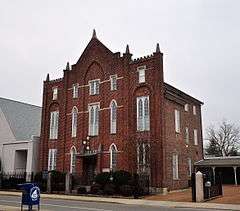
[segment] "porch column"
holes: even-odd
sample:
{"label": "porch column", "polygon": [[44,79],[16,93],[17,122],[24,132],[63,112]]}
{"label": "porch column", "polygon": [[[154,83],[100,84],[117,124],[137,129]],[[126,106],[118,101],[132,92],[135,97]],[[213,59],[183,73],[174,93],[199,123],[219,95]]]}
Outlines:
{"label": "porch column", "polygon": [[239,184],[237,182],[237,167],[235,166],[233,167],[234,171],[235,185]]}
{"label": "porch column", "polygon": [[213,175],[213,181],[215,185],[215,166],[212,167]]}

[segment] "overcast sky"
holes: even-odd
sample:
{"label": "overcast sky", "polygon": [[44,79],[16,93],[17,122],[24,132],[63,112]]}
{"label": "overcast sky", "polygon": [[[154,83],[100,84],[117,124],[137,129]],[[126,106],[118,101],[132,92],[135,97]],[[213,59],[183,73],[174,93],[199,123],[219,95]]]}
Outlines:
{"label": "overcast sky", "polygon": [[134,57],[144,56],[152,53],[155,49],[156,43],[159,42],[161,50],[164,54],[164,65],[165,81],[171,84],[204,102],[203,111],[203,118],[204,128],[210,124],[214,124],[225,118],[238,124],[240,117],[239,105],[240,101],[239,85],[240,73],[240,11],[240,1],[222,0],[182,0],[130,1],[124,0],[118,1],[108,0],[110,1],[52,0],[33,1],[29,0],[0,0],[0,69],[1,73],[0,82],[0,96],[39,105],[42,103],[42,89],[43,81],[50,72],[50,79],[62,77],[62,70],[68,61],[72,64],[77,61],[91,37],[93,28],[97,30],[97,36],[110,50],[124,52],[126,44],[130,44],[130,50]]}

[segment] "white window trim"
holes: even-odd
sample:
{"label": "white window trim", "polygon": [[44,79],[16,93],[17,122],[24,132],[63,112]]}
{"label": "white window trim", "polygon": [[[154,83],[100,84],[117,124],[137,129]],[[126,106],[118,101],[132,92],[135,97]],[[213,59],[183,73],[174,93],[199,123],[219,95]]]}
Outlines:
{"label": "white window trim", "polygon": [[[117,128],[117,108],[118,108],[116,100],[112,100],[110,104],[110,133],[112,134],[116,134]],[[113,112],[112,107],[115,102],[116,110],[116,118],[114,122],[113,120]]]}
{"label": "white window trim", "polygon": [[193,115],[196,115],[197,113],[196,107],[197,106],[193,105]]}
{"label": "white window trim", "polygon": [[[93,80],[89,80],[88,84],[89,86],[89,95],[98,95],[100,92],[100,86],[101,82],[100,79],[95,79]],[[91,91],[91,83],[93,82],[97,82],[98,80],[99,84],[99,87],[98,92],[97,94],[96,83],[94,83],[93,94]]]}
{"label": "white window trim", "polygon": [[[78,115],[78,110],[76,106],[74,106],[72,110],[72,129],[71,127],[72,131],[71,129],[72,133],[71,132],[72,136],[72,137],[76,137],[77,135],[77,129]],[[75,117],[76,119],[77,120],[74,119]]]}
{"label": "white window trim", "polygon": [[[89,119],[89,124],[88,135],[91,136],[98,136],[99,132],[99,124],[100,120],[99,122],[100,112],[100,103],[92,103],[88,105]],[[91,109],[93,107],[94,111],[93,122],[93,126],[91,123]],[[96,114],[96,110],[98,107],[98,120],[97,118],[95,114]]]}
{"label": "white window trim", "polygon": [[59,111],[54,111],[50,112],[50,124],[49,139],[58,139],[58,133],[59,117]]}
{"label": "white window trim", "polygon": [[173,154],[172,159],[172,164],[173,176],[173,180],[178,180],[179,178],[179,158],[178,154]]}
{"label": "white window trim", "polygon": [[[110,81],[111,91],[113,91],[117,90],[117,82],[118,79],[117,74],[112,75],[110,77]],[[113,79],[115,76],[115,80],[116,84],[115,85],[116,87],[114,87]]]}
{"label": "white window trim", "polygon": [[180,111],[176,109],[175,110],[174,114],[175,112],[174,116],[175,114],[175,131],[176,133],[180,133],[181,129],[181,122]]}
{"label": "white window trim", "polygon": [[109,148],[110,158],[110,169],[113,170],[113,152],[112,147],[116,148],[115,149],[115,153],[117,153],[118,152],[117,147],[114,143],[112,143]]}
{"label": "white window trim", "polygon": [[[52,100],[57,100],[58,98],[58,87],[53,87],[52,90]],[[56,89],[56,94],[55,92]]]}
{"label": "white window trim", "polygon": [[137,67],[138,77],[138,83],[145,83],[146,81],[146,65],[141,66]]}
{"label": "white window trim", "polygon": [[78,93],[79,89],[78,91],[79,87],[79,84],[77,83],[75,84],[73,84],[72,90],[73,94],[73,98],[78,98]]}
{"label": "white window trim", "polygon": [[56,170],[56,165],[57,149],[49,149],[48,158],[48,171],[55,170]]}
{"label": "white window trim", "polygon": [[196,129],[194,129],[194,145],[198,145],[198,130]]}
{"label": "white window trim", "polygon": [[[137,131],[149,131],[150,129],[150,107],[149,96],[140,96],[142,97],[137,97],[136,103],[137,109]],[[140,99],[142,102],[142,117],[140,120],[139,113],[139,103]],[[146,98],[148,101],[148,116],[145,115],[145,102]]]}
{"label": "white window trim", "polygon": [[[77,151],[75,146],[72,146],[70,152],[70,173],[75,173],[76,169],[75,170],[76,166],[76,157]],[[75,163],[74,164],[73,159],[75,159]],[[72,157],[75,156],[75,158]]]}

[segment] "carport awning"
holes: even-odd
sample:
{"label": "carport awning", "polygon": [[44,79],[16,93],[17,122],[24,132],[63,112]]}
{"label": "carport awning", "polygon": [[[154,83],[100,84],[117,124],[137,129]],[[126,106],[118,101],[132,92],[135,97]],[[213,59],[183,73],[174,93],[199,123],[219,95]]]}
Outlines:
{"label": "carport awning", "polygon": [[212,167],[210,166],[219,167],[226,167],[239,166],[240,168],[240,156],[237,156],[233,157],[218,157],[210,158],[206,158],[195,163],[194,166],[201,167]]}

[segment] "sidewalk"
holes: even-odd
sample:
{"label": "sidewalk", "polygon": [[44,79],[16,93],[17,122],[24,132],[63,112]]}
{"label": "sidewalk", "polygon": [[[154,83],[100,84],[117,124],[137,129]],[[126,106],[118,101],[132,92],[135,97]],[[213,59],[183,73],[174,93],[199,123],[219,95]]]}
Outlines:
{"label": "sidewalk", "polygon": [[[162,207],[183,208],[195,208],[225,210],[238,210],[240,211],[240,205],[226,204],[206,203],[202,203],[182,202],[158,201],[149,200],[137,199],[130,199],[112,198],[100,197],[80,196],[65,195],[47,194],[41,194],[41,198],[53,199],[70,200],[75,200],[93,202],[100,202],[115,203],[131,205],[142,205]],[[17,192],[14,192],[0,191],[0,195],[21,196],[21,193]]]}

